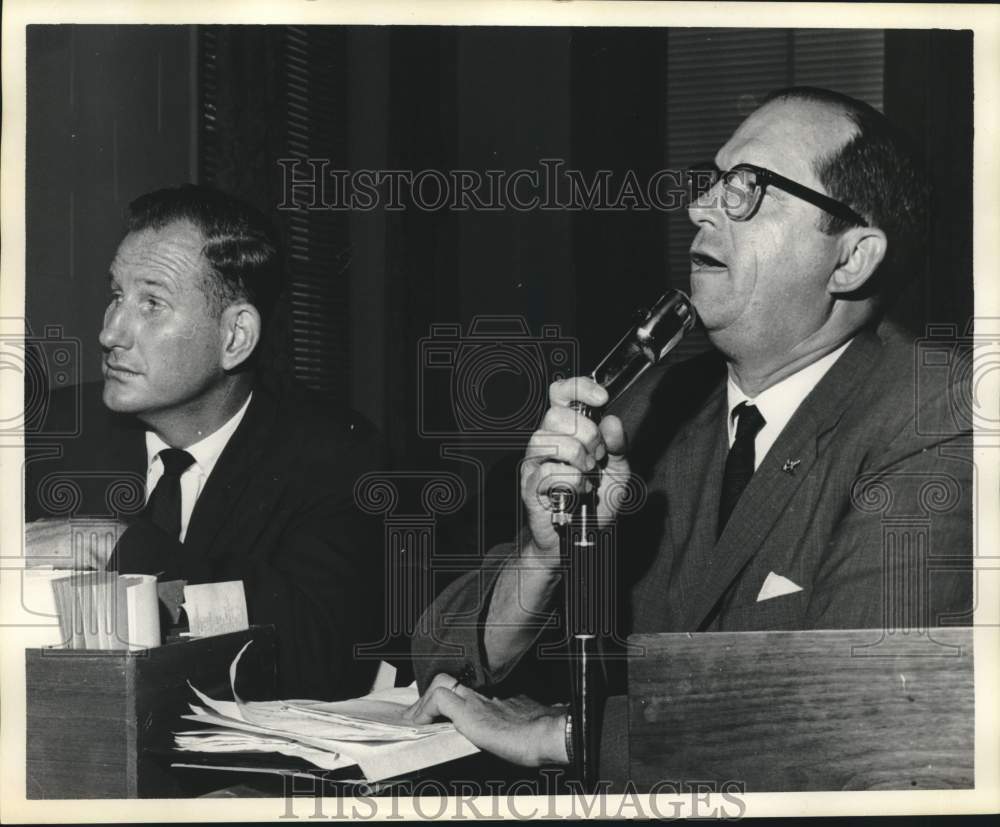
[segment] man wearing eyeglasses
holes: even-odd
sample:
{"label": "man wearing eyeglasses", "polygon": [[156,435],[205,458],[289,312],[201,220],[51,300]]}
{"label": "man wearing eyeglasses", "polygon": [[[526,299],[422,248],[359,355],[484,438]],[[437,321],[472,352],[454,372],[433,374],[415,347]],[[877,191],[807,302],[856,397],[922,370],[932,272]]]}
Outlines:
{"label": "man wearing eyeglasses", "polygon": [[[554,485],[596,486],[599,520],[614,527],[619,560],[631,588],[625,612],[632,618],[617,633],[909,627],[971,622],[971,550],[971,468],[968,433],[953,402],[957,394],[941,371],[921,373],[912,342],[879,319],[908,270],[907,259],[926,230],[927,178],[883,115],[862,103],[825,90],[791,89],[775,93],[739,127],[710,163],[691,171],[690,219],[698,230],[690,249],[692,299],[716,352],[669,369],[652,369],[598,425],[575,414],[574,401],[598,408],[608,400],[604,390],[585,377],[553,384],[550,407],[526,452],[520,482],[528,526],[515,543],[492,551],[482,567],[443,591],[426,619],[429,633],[414,639],[414,654],[425,693],[411,713],[419,721],[444,715],[482,747],[521,764],[567,761],[565,709],[506,698],[523,692],[552,703],[566,684],[558,664],[538,657],[539,644],[559,637],[561,590],[559,547],[548,494]],[[913,568],[919,586],[900,590],[885,531],[893,520],[919,520],[929,528],[929,554],[954,564],[949,571]],[[618,516],[612,491],[632,475],[642,478],[648,496],[636,513]],[[607,719],[603,734],[604,758],[625,742],[622,720]],[[479,628],[453,619],[480,616]]]}

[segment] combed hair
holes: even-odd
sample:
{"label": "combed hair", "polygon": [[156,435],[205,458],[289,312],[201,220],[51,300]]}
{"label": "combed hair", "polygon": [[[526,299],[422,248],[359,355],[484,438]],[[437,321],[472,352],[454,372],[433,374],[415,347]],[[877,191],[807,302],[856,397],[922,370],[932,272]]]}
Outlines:
{"label": "combed hair", "polygon": [[210,265],[210,276],[203,287],[217,316],[233,302],[246,301],[254,305],[265,320],[271,315],[281,289],[281,268],[277,241],[272,225],[262,213],[245,202],[218,190],[205,186],[186,184],[178,187],[162,189],[142,195],[129,204],[126,214],[126,226],[129,233],[148,229],[160,229],[176,221],[189,221],[199,229],[206,241],[201,253]]}
{"label": "combed hair", "polygon": [[[884,300],[890,299],[904,285],[924,247],[928,233],[930,186],[927,170],[909,139],[880,112],[864,102],[830,90],[813,87],[790,87],[772,92],[765,100],[765,104],[777,100],[798,100],[815,102],[838,108],[856,125],[858,131],[841,148],[813,163],[818,178],[832,197],[846,204],[887,235],[887,252],[869,288]],[[850,223],[826,213],[821,230],[834,236],[850,228]]]}

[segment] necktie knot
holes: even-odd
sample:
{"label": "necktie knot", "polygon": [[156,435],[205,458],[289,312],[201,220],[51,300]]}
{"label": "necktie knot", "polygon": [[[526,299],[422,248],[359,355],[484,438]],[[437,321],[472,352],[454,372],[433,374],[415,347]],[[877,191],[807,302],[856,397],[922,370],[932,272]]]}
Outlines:
{"label": "necktie knot", "polygon": [[179,539],[181,528],[181,518],[182,496],[180,476],[194,461],[194,457],[185,450],[168,448],[160,451],[158,455],[163,464],[164,471],[149,499],[143,515],[172,538]]}
{"label": "necktie knot", "polygon": [[164,467],[164,475],[178,477],[189,467],[195,462],[194,457],[186,451],[180,449],[169,448],[161,450],[158,455]]}
{"label": "necktie knot", "polygon": [[754,439],[766,423],[758,408],[743,401],[734,409],[734,413],[737,417],[736,441],[741,442]]}

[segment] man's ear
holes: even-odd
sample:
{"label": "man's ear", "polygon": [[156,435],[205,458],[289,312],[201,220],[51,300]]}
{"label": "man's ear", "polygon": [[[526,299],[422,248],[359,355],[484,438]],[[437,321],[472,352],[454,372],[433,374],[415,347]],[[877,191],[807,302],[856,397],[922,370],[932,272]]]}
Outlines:
{"label": "man's ear", "polygon": [[243,302],[230,305],[223,312],[220,322],[223,334],[221,361],[222,368],[227,371],[235,370],[248,359],[260,341],[261,329],[261,318],[257,309],[251,304]]}
{"label": "man's ear", "polygon": [[848,229],[841,237],[840,259],[828,282],[828,290],[834,294],[853,293],[861,289],[872,275],[884,258],[887,248],[887,241],[884,231],[874,227],[861,227]]}

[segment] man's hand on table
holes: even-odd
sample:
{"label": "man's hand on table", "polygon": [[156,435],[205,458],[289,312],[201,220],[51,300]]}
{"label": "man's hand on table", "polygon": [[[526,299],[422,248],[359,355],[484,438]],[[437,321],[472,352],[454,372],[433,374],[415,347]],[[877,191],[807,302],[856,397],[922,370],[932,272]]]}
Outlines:
{"label": "man's hand on table", "polygon": [[406,711],[405,716],[416,723],[429,723],[441,716],[451,720],[458,731],[478,747],[512,763],[525,766],[567,763],[565,740],[566,712],[564,708],[545,706],[524,696],[503,700],[490,699],[460,684],[450,675],[438,674],[422,697]]}
{"label": "man's hand on table", "polygon": [[111,518],[46,518],[25,524],[25,565],[29,567],[50,566],[59,569],[85,569],[104,570],[117,541],[127,528],[125,524]]}

